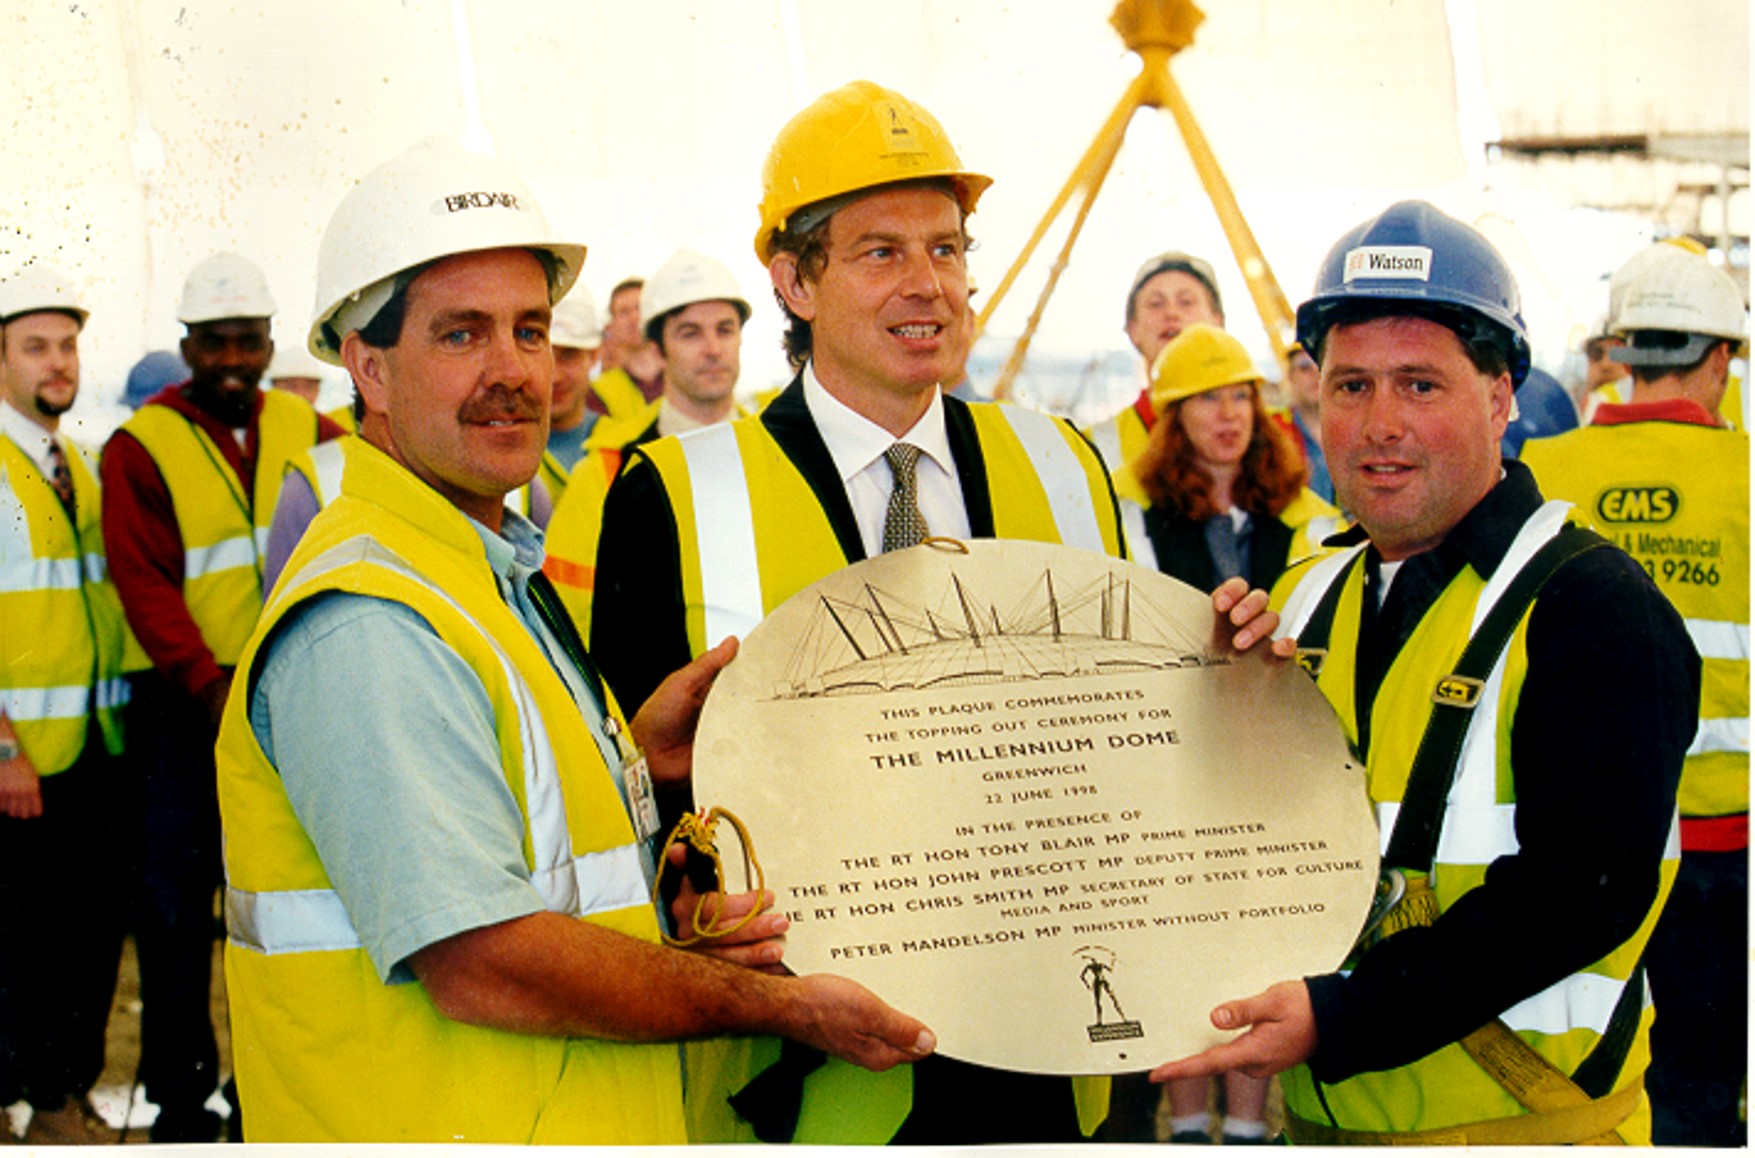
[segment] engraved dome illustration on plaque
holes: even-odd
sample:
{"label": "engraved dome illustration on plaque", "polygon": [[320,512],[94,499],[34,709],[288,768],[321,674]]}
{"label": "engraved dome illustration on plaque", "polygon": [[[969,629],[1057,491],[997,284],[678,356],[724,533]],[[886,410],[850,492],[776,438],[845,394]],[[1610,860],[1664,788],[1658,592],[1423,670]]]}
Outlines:
{"label": "engraved dome illustration on plaque", "polygon": [[747,826],[780,909],[791,916],[786,962],[796,971],[848,975],[933,1027],[944,1054],[986,1065],[1046,1074],[1135,1071],[1223,1040],[1207,1021],[1212,1006],[1280,980],[1338,968],[1364,924],[1378,875],[1377,834],[1363,775],[1328,704],[1297,665],[1258,654],[1236,655],[1219,639],[1209,597],[1158,572],[1090,552],[1034,542],[928,543],[848,567],[792,597],[754,629],[710,693],[695,744],[695,801],[733,811]]}

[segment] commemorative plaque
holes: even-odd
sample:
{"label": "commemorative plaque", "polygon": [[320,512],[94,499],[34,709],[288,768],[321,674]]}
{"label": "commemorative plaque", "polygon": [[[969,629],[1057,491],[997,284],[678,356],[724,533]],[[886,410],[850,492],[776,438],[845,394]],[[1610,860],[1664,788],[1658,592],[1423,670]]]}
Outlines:
{"label": "commemorative plaque", "polygon": [[852,566],[799,593],[752,630],[708,697],[695,746],[695,799],[740,817],[781,908],[791,919],[786,961],[796,972],[832,972],[855,979],[934,1029],[942,1053],[986,1066],[1045,1073],[1134,1072],[1224,1040],[1207,1019],[1216,1003],[1340,965],[1366,920],[1378,876],[1378,838],[1360,767],[1326,701],[1296,664],[1258,654],[1238,656],[1218,638],[1210,597],[1152,570],[1077,549],[1027,542],[928,543]]}

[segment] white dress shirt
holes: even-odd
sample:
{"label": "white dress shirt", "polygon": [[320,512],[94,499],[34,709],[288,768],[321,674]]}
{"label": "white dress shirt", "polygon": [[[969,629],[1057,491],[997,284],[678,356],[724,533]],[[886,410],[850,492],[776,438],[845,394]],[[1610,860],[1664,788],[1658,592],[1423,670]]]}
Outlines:
{"label": "white dress shirt", "polygon": [[919,508],[931,535],[967,539],[972,533],[947,435],[943,401],[938,389],[933,388],[928,409],[911,429],[899,438],[834,398],[818,380],[810,363],[803,372],[804,395],[808,410],[831,455],[849,497],[867,555],[874,557],[882,552],[884,523],[895,478],[883,454],[896,442],[906,442],[921,449],[916,471]]}
{"label": "white dress shirt", "polygon": [[[52,479],[53,471],[49,456],[49,447],[53,437],[49,431],[19,411],[8,401],[0,401],[0,433],[15,443],[31,460],[46,479]],[[73,453],[64,442],[62,447],[63,453],[69,460],[73,457]]]}

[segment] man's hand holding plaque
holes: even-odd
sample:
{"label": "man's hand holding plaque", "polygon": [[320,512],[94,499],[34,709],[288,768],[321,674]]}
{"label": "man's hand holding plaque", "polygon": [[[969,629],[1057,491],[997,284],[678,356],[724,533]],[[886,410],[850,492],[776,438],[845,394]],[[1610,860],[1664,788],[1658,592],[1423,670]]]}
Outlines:
{"label": "man's hand holding plaque", "polygon": [[1376,832],[1362,778],[1329,708],[1301,672],[1258,646],[1275,624],[1262,595],[1232,583],[1210,598],[1152,571],[1065,547],[984,540],[950,551],[931,545],[889,553],[832,576],[782,606],[745,639],[738,661],[724,670],[703,714],[696,746],[695,797],[740,815],[760,845],[794,970],[842,974],[933,1025],[945,1053],[984,1065],[1048,1073],[1122,1073],[1224,1041],[1206,1015],[1222,999],[1289,975],[1334,969],[1359,933],[1377,876]]}

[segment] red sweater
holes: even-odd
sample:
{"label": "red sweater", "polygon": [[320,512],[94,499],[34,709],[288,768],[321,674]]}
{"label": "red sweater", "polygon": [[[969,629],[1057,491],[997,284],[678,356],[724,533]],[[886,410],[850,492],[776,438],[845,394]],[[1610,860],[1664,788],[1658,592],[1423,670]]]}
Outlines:
{"label": "red sweater", "polygon": [[[183,594],[184,564],[183,543],[170,493],[154,459],[133,435],[118,429],[105,446],[101,462],[103,529],[108,566],[132,630],[160,674],[192,696],[223,675],[190,613]],[[237,477],[245,495],[253,495],[261,398],[258,393],[242,449],[231,426],[207,414],[185,396],[187,382],[162,389],[144,405],[165,405],[198,424],[214,442]],[[345,434],[340,426],[327,417],[316,416],[319,442]]]}

